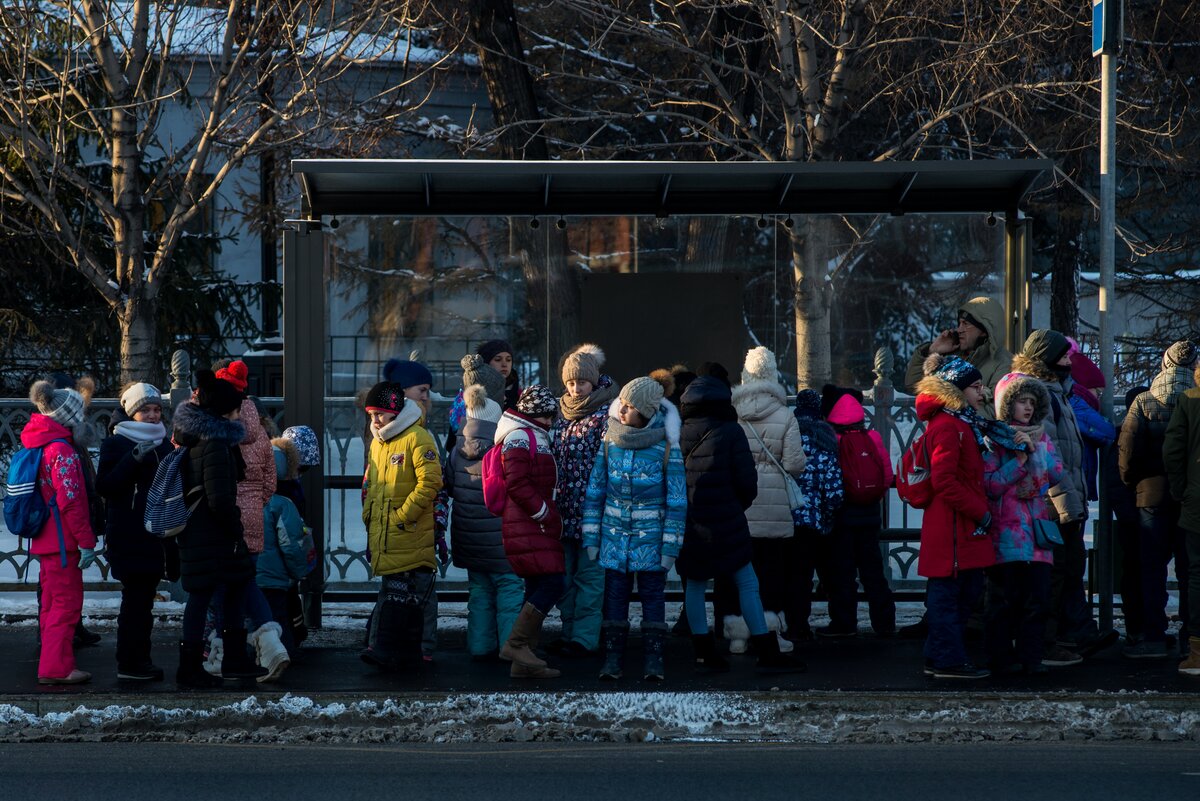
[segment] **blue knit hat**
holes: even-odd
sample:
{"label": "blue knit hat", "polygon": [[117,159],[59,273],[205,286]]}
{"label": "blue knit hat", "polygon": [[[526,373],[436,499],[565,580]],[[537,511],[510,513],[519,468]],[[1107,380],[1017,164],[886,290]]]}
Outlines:
{"label": "blue knit hat", "polygon": [[969,362],[957,356],[942,357],[940,363],[931,370],[926,370],[927,374],[935,376],[952,384],[961,390],[965,389],[975,383],[982,380],[982,375],[978,369]]}
{"label": "blue knit hat", "polygon": [[419,362],[393,358],[386,363],[383,369],[383,374],[386,381],[400,384],[405,389],[423,384],[433,385],[433,376],[427,367]]}
{"label": "blue knit hat", "polygon": [[797,416],[805,419],[818,420],[823,419],[822,414],[822,401],[821,394],[812,389],[806,389],[799,392],[796,397],[796,408],[795,412]]}

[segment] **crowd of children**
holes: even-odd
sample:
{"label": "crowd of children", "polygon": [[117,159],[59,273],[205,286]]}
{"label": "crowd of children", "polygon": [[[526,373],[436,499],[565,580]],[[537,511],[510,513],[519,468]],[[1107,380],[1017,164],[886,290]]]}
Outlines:
{"label": "crowd of children", "polygon": [[[463,387],[450,412],[450,436],[443,443],[429,431],[431,372],[418,361],[392,359],[364,399],[367,447],[361,499],[368,563],[380,586],[361,659],[386,671],[413,671],[433,658],[437,624],[436,579],[451,561],[468,575],[467,649],[474,661],[506,661],[512,678],[551,679],[561,674],[545,658],[602,655],[601,680],[623,678],[633,590],[640,598],[644,680],[665,679],[666,579],[673,568],[684,586],[684,619],[700,671],[730,669],[714,633],[725,633],[733,654],[752,649],[760,672],[804,671],[792,649],[810,638],[857,636],[857,586],[861,583],[876,636],[896,635],[896,611],[878,544],[882,504],[897,478],[879,433],[867,429],[861,391],[833,386],[799,392],[791,408],[772,352],[760,346],[749,351],[736,387],[721,365],[655,371],[620,385],[604,372],[604,353],[593,344],[574,348],[561,361],[562,396],[542,384],[518,388],[511,345],[493,339],[462,359]],[[968,679],[1073,664],[1116,638],[1097,629],[1083,592],[1083,524],[1096,487],[1096,447],[1120,438],[1119,474],[1136,495],[1141,573],[1121,589],[1134,595],[1125,656],[1166,657],[1165,570],[1173,557],[1181,584],[1181,606],[1188,607],[1190,531],[1179,524],[1192,478],[1188,452],[1197,436],[1171,413],[1192,408],[1197,357],[1191,342],[1172,345],[1151,388],[1135,397],[1120,433],[1096,412],[1097,371],[1070,340],[1053,330],[1034,331],[1018,356],[993,366],[1003,354],[972,333],[989,307],[964,306],[965,338],[939,337],[924,352],[914,403],[926,430],[910,455],[927,477],[918,570],[927,582],[924,672],[938,679]],[[39,381],[30,393],[37,410],[21,435],[24,447],[43,451],[35,487],[54,511],[31,539],[42,588],[40,682],[52,684],[88,681],[75,664],[71,644],[82,606],[82,572],[95,558],[98,534],[89,493],[108,501],[103,528],[113,575],[123,585],[115,654],[120,679],[157,680],[164,674],[150,659],[153,599],[160,579],[180,579],[187,593],[177,683],[190,687],[212,686],[222,678],[279,679],[304,636],[296,586],[315,565],[299,474],[321,461],[313,430],[296,425],[272,440],[273,422],[246,392],[246,365],[234,361],[197,374],[194,396],[176,408],[167,432],[161,393],[145,381],[126,385],[94,479],[77,431],[84,419],[85,393]],[[188,514],[176,538],[150,532],[162,496],[157,484],[177,475]],[[982,612],[986,668],[967,655],[966,623]],[[814,572],[829,599],[829,625],[810,628]],[[1180,633],[1183,672],[1200,673],[1199,639]],[[562,621],[561,638],[542,644],[542,622],[557,607]],[[715,626],[711,626],[704,599],[716,580]]]}

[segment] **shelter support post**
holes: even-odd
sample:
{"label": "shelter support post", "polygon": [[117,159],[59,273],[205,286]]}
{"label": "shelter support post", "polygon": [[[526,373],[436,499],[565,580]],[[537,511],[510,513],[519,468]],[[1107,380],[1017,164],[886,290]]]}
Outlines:
{"label": "shelter support post", "polygon": [[284,317],[284,390],[285,422],[289,425],[306,425],[313,429],[323,452],[322,465],[302,475],[300,479],[307,505],[307,524],[312,528],[317,554],[316,567],[302,585],[305,623],[312,628],[321,628],[321,604],[325,581],[325,459],[329,453],[325,446],[324,365],[326,334],[325,305],[325,235],[319,223],[300,222],[298,229],[286,231],[284,237],[283,313]]}
{"label": "shelter support post", "polygon": [[1005,300],[1004,304],[1007,315],[1007,324],[1005,332],[1005,346],[1012,354],[1019,352],[1028,334],[1030,317],[1029,278],[1029,267],[1032,257],[1031,221],[1018,212],[1006,215],[1005,228]]}

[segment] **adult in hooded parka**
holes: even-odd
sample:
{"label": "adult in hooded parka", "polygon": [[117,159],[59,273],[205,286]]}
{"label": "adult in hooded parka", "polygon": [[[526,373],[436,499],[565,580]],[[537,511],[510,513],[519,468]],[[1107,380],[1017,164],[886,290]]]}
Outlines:
{"label": "adult in hooded parka", "polygon": [[686,579],[685,608],[700,669],[711,671],[728,671],[728,662],[716,653],[715,642],[709,629],[704,597],[709,579],[731,575],[737,588],[741,609],[758,655],[758,668],[770,671],[803,671],[805,664],[780,653],[777,637],[768,631],[759,594],[758,581],[751,563],[753,554],[746,514],[758,494],[758,475],[745,433],[738,423],[729,385],[710,374],[696,379],[682,395],[680,447],[684,455],[687,492],[687,512],[684,541],[676,567]]}
{"label": "adult in hooded parka", "polygon": [[241,513],[237,505],[237,483],[244,470],[238,446],[246,432],[239,419],[243,393],[227,382],[218,378],[210,371],[197,372],[197,400],[180,404],[173,417],[175,443],[189,449],[181,467],[185,496],[189,505],[196,503],[184,530],[178,535],[182,585],[189,595],[185,609],[177,684],[194,687],[211,686],[216,681],[203,670],[203,632],[206,613],[215,589],[225,586],[222,676],[226,678],[255,678],[267,672],[255,666],[247,656],[243,609],[246,586],[254,577],[254,566],[244,538]]}
{"label": "adult in hooded parka", "polygon": [[915,394],[917,384],[925,377],[924,368],[925,361],[931,353],[947,356],[956,355],[972,364],[982,374],[984,386],[989,390],[983,413],[990,417],[993,412],[990,406],[990,394],[1002,376],[1009,372],[1014,357],[1003,345],[1005,326],[1005,311],[1000,303],[988,297],[975,297],[962,304],[957,311],[958,323],[956,328],[943,331],[932,341],[918,346],[909,361],[906,372],[905,384],[909,392]]}

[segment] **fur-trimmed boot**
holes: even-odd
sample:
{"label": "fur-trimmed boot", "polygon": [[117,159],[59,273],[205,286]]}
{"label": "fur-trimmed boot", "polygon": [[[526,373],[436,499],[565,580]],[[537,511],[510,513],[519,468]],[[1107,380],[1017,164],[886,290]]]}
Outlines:
{"label": "fur-trimmed boot", "polygon": [[257,681],[261,683],[272,682],[278,680],[290,665],[290,658],[286,649],[281,642],[282,629],[279,623],[272,621],[263,625],[249,635],[249,641],[254,646],[258,664],[267,670],[266,675],[258,677]]}
{"label": "fur-trimmed boot", "polygon": [[780,652],[777,636],[775,632],[769,631],[763,634],[750,636],[757,656],[756,671],[767,673],[798,673],[806,671],[807,665],[801,660],[789,654],[784,654]]}
{"label": "fur-trimmed boot", "polygon": [[623,674],[623,664],[628,634],[630,627],[628,621],[607,620],[602,623],[601,638],[605,654],[604,662],[598,677],[603,680],[613,680],[620,679]]}
{"label": "fur-trimmed boot", "polygon": [[222,632],[222,637],[224,644],[224,652],[221,664],[221,674],[224,679],[256,679],[267,674],[267,670],[256,665],[247,653],[247,632],[244,628],[238,629],[225,628]]}
{"label": "fur-trimmed boot", "polygon": [[500,650],[500,658],[513,662],[514,668],[518,665],[528,668],[545,668],[548,664],[536,655],[532,649],[534,643],[538,640],[545,615],[530,603],[525,603],[512,627],[509,638]]}
{"label": "fur-trimmed boot", "polygon": [[667,623],[648,623],[643,621],[641,628],[642,632],[644,657],[644,664],[643,679],[649,681],[661,681],[665,678],[664,659],[664,649],[668,631]]}
{"label": "fur-trimmed boot", "polygon": [[714,636],[711,631],[701,635],[692,634],[692,639],[695,652],[696,670],[705,673],[724,673],[730,670],[729,662],[717,652]]}
{"label": "fur-trimmed boot", "polygon": [[213,688],[221,685],[221,680],[210,675],[205,669],[203,645],[199,643],[193,643],[181,642],[179,648],[179,664],[176,674],[176,682],[180,687],[191,688]]}

